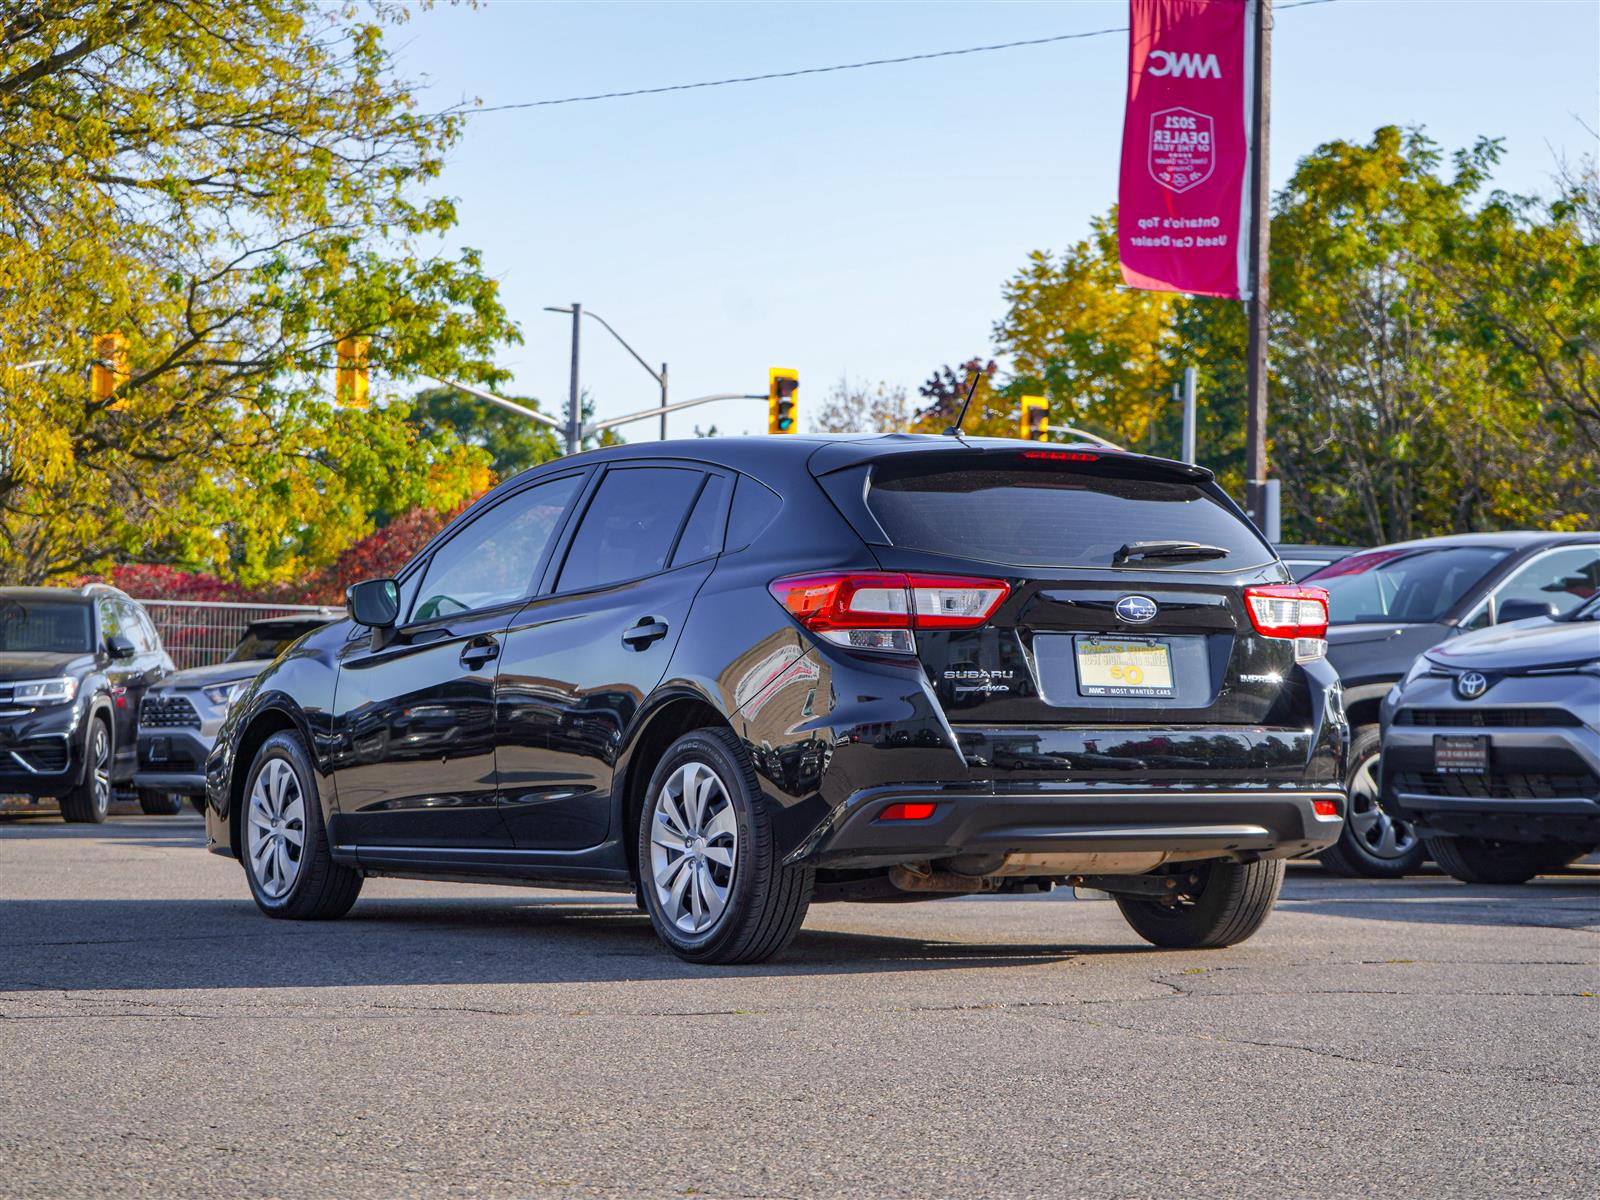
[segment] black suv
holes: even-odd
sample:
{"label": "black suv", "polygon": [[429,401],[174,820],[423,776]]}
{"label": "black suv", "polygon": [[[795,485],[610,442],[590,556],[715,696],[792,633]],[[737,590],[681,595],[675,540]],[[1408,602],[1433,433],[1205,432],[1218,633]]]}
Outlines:
{"label": "black suv", "polygon": [[0,588],[0,794],[22,794],[37,799],[58,798],[64,820],[95,823],[106,819],[114,785],[131,779],[135,766],[135,717],[145,690],[174,669],[146,610],[117,589],[101,584],[76,589]]}
{"label": "black suv", "polygon": [[272,917],[336,917],[351,907],[365,876],[386,874],[633,890],[664,943],[693,962],[760,961],[790,941],[812,900],[898,900],[1076,885],[1112,893],[1136,932],[1161,947],[1221,946],[1251,936],[1274,905],[1286,858],[1318,852],[1339,835],[1346,728],[1337,678],[1323,657],[1324,594],[1293,584],[1278,558],[1203,468],[1125,453],[989,439],[896,435],[856,439],[723,439],[610,448],[550,463],[502,484],[446,529],[398,576],[352,587],[350,616],[302,639],[236,701],[206,766],[210,848],[241,859],[256,903]]}
{"label": "black suv", "polygon": [[1557,617],[1571,612],[1600,590],[1600,533],[1503,532],[1443,536],[1390,545],[1348,556],[1305,577],[1306,583],[1326,589],[1330,598],[1329,657],[1343,683],[1352,736],[1348,767],[1349,812],[1344,835],[1320,859],[1331,871],[1348,876],[1395,877],[1417,869],[1427,856],[1421,836],[1409,821],[1388,811],[1380,801],[1380,705],[1426,650],[1466,633],[1532,617]]}

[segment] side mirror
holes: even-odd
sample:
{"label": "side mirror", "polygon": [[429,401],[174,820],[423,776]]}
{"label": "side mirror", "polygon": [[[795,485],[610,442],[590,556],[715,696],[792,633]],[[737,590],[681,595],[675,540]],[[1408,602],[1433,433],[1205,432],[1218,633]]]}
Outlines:
{"label": "side mirror", "polygon": [[121,635],[112,635],[106,639],[106,648],[108,653],[113,660],[125,660],[134,657],[136,653],[136,648],[131,640]]}
{"label": "side mirror", "polygon": [[393,627],[399,618],[400,597],[398,584],[394,579],[363,580],[347,588],[346,597],[348,610],[352,619],[360,625],[380,629]]}
{"label": "side mirror", "polygon": [[1496,615],[1498,624],[1536,617],[1553,617],[1559,614],[1554,603],[1525,598],[1508,599],[1497,606]]}

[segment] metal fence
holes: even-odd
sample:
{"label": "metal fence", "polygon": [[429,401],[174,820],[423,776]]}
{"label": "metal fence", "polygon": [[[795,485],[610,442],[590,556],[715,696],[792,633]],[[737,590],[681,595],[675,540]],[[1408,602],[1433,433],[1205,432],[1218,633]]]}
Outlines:
{"label": "metal fence", "polygon": [[255,603],[146,599],[138,601],[150,615],[168,652],[179,669],[210,665],[224,660],[238,643],[251,622],[276,617],[304,615],[323,616],[330,620],[344,616],[344,609],[336,607]]}

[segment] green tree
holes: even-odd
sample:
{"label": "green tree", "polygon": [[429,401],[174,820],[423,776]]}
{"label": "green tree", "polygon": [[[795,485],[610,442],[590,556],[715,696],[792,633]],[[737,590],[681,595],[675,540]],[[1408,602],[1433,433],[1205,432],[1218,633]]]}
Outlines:
{"label": "green tree", "polygon": [[[371,529],[373,512],[452,508],[483,476],[488,456],[446,432],[420,437],[399,409],[337,410],[329,395],[335,343],[352,334],[369,338],[378,394],[421,373],[492,381],[492,348],[517,336],[475,251],[436,252],[456,217],[449,199],[422,194],[460,130],[460,112],[424,113],[394,69],[383,35],[406,11],[385,3],[367,11],[293,0],[88,0],[12,7],[0,35],[0,364],[0,578],[34,580],[81,572],[115,560],[173,560],[254,583],[301,576]],[[92,399],[87,382],[95,334],[116,331],[126,338],[126,377],[110,401]]]}
{"label": "green tree", "polygon": [[[498,479],[505,479],[521,471],[560,456],[564,450],[555,430],[451,388],[438,387],[420,391],[411,399],[406,419],[422,439],[436,439],[452,433],[466,445],[480,448],[488,455],[491,468]],[[541,410],[541,404],[531,397],[506,397],[535,410]]]}

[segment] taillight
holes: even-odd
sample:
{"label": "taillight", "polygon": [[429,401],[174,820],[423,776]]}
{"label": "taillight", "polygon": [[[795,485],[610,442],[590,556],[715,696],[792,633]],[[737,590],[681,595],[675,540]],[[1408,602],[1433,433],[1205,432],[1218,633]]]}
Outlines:
{"label": "taillight", "polygon": [[1294,640],[1296,644],[1296,661],[1305,662],[1324,657],[1326,650],[1325,636],[1329,621],[1329,594],[1325,589],[1300,585],[1264,585],[1245,587],[1244,594],[1247,613],[1257,633],[1265,637]]}
{"label": "taillight", "polygon": [[874,573],[839,572],[786,577],[771,583],[770,592],[801,625],[824,639],[856,649],[905,653],[914,652],[913,630],[972,628],[983,625],[1006,597],[1010,587],[1005,581],[964,577]]}

